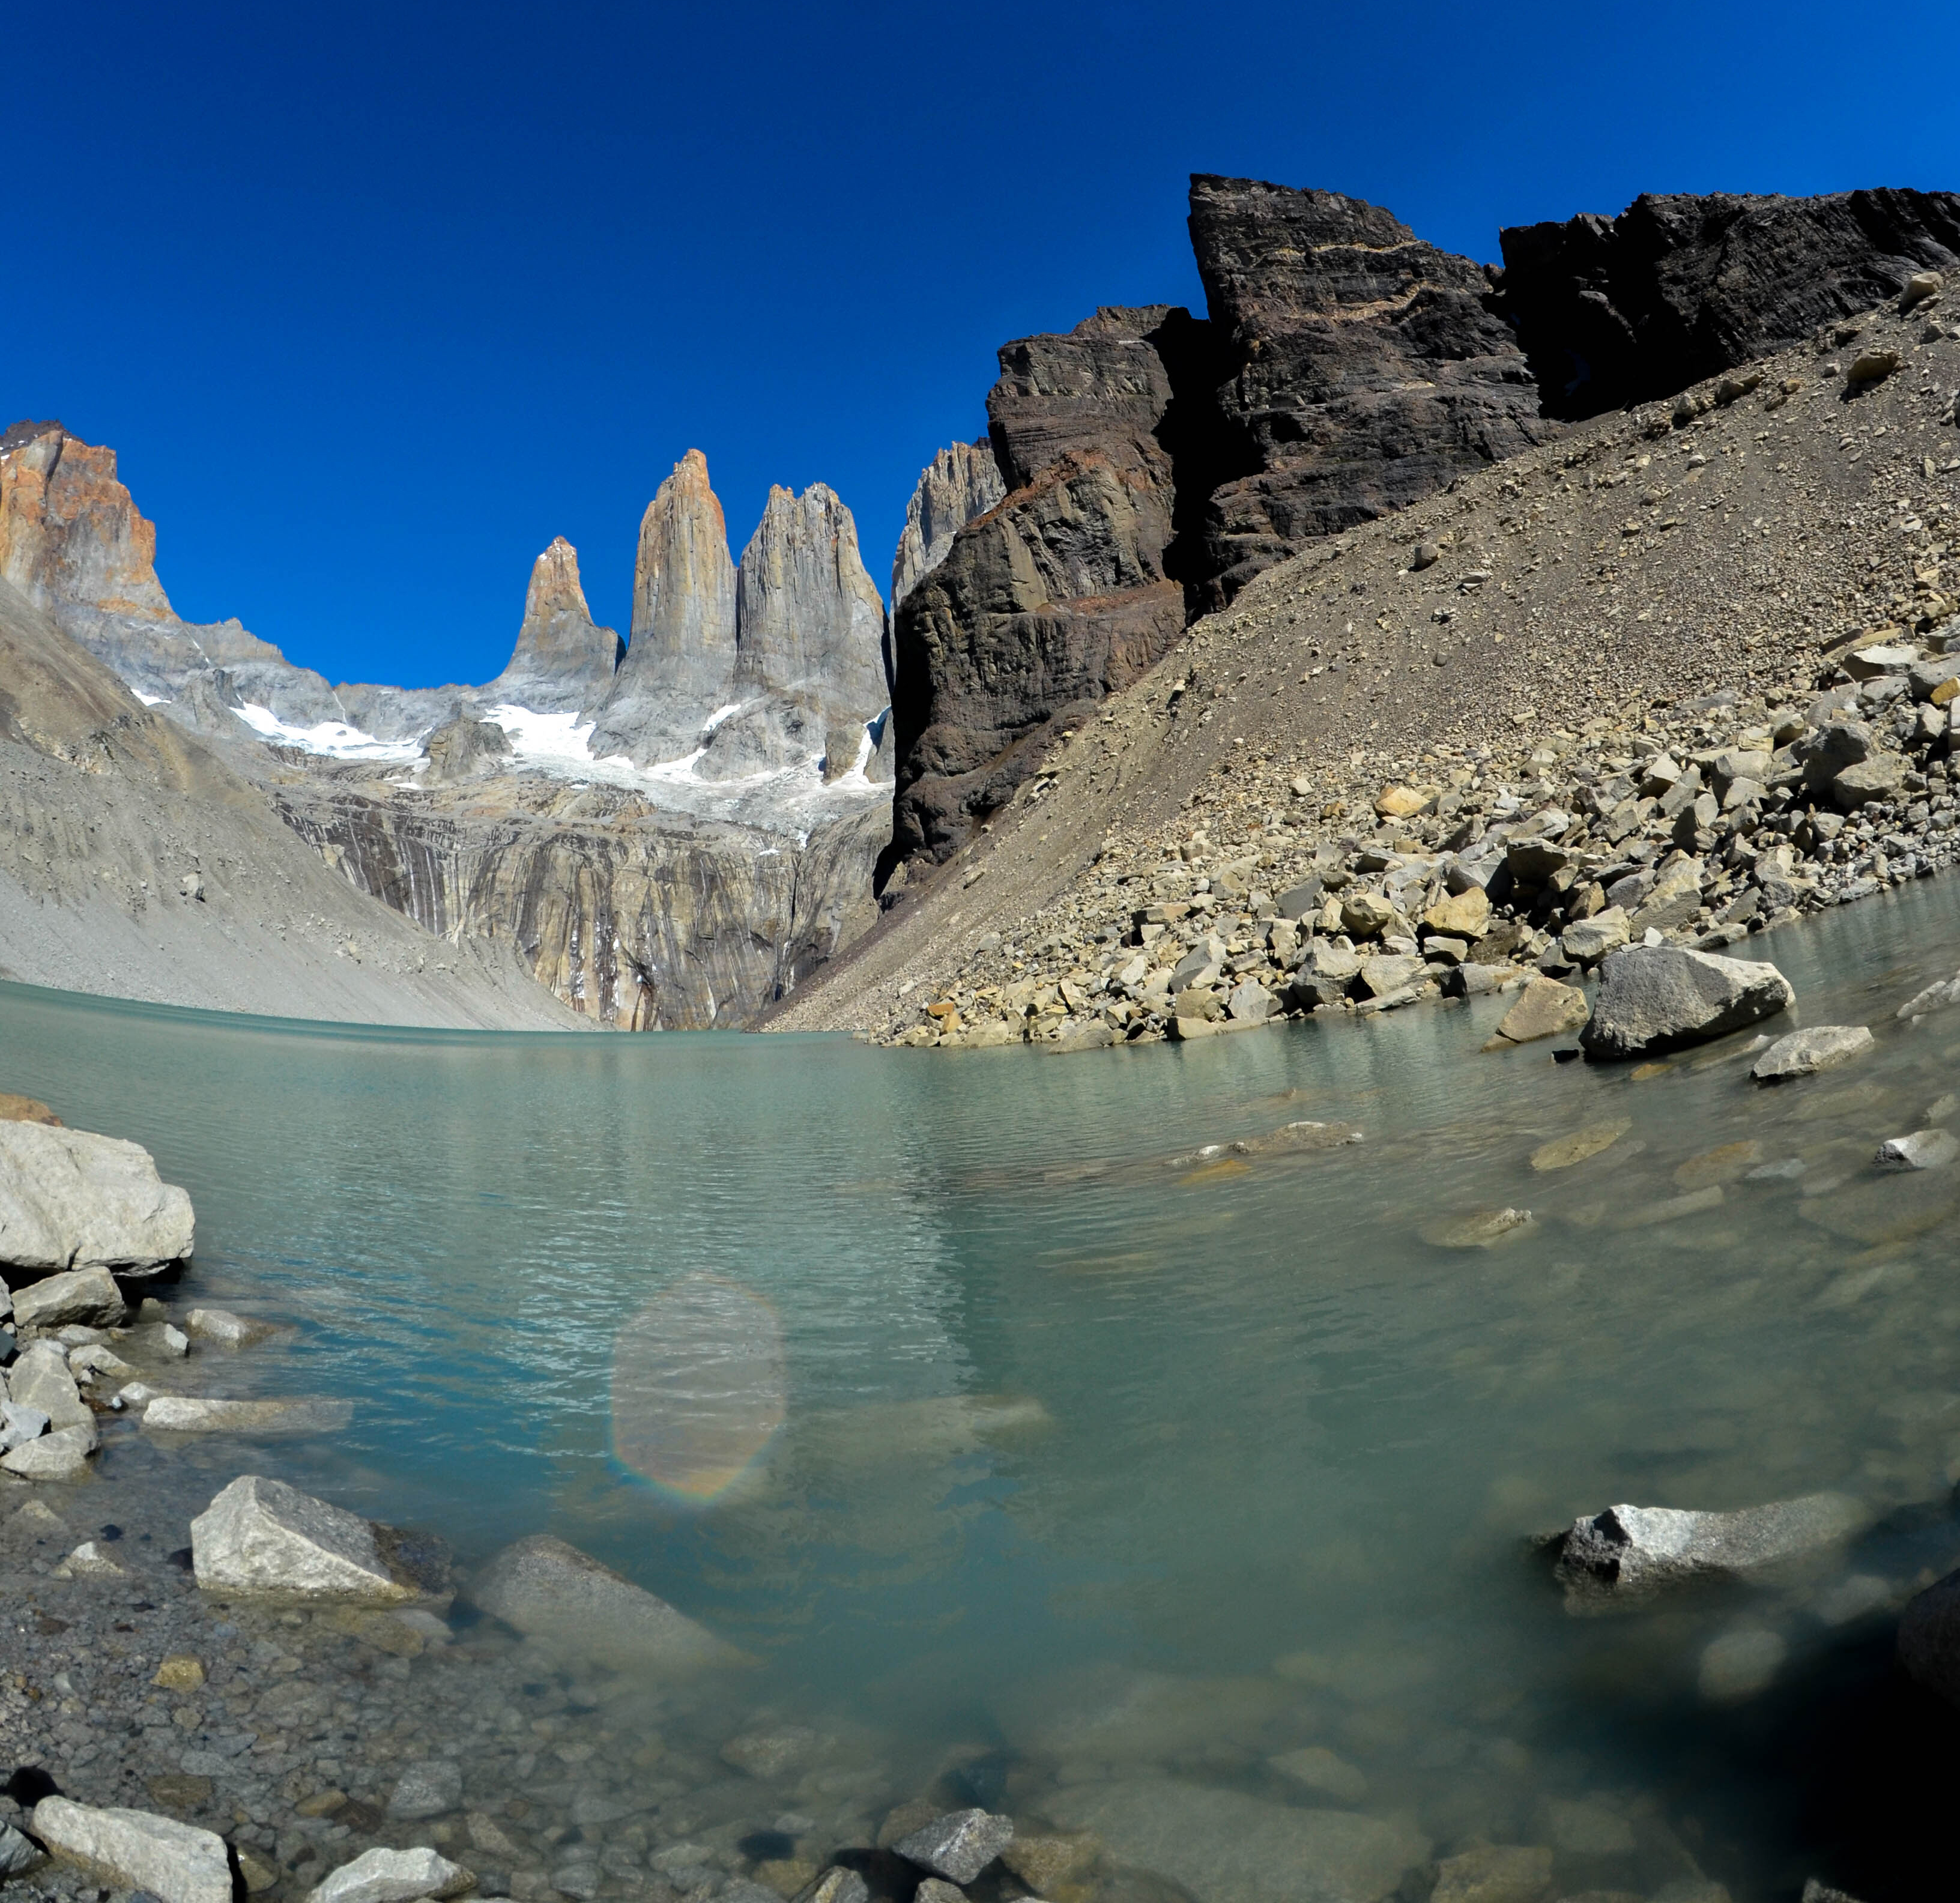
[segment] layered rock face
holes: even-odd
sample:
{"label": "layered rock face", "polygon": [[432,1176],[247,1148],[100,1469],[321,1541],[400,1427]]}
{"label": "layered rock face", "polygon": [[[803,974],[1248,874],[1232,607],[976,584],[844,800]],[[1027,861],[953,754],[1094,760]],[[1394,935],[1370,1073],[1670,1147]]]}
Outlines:
{"label": "layered rock face", "polygon": [[1228,368],[1217,391],[1217,453],[1223,466],[1245,455],[1251,466],[1218,482],[1206,508],[1197,607],[1220,606],[1257,573],[1309,542],[1403,508],[1457,478],[1550,438],[1529,371],[1484,267],[1425,243],[1386,210],[1339,194],[1197,174],[1191,185],[1190,232],[1213,323],[1224,333]]}
{"label": "layered rock face", "polygon": [[681,758],[696,749],[711,717],[730,702],[736,656],[736,581],[721,507],[710,485],[707,462],[700,451],[691,449],[660,485],[643,517],[636,561],[630,644],[598,720],[592,743],[596,754],[622,753],[641,766]]}
{"label": "layered rock face", "polygon": [[1880,188],[1818,196],[1644,195],[1615,218],[1592,214],[1503,231],[1503,308],[1515,326],[1549,415],[1577,418],[1667,395],[1806,338],[1817,329],[1895,296],[1917,272],[1960,272],[1960,194]]}
{"label": "layered rock face", "polygon": [[772,485],[762,518],[743,555],[737,578],[737,653],[730,692],[740,709],[716,725],[700,770],[714,778],[741,777],[822,755],[826,778],[835,779],[857,766],[868,731],[889,704],[882,655],[885,623],[883,604],[861,561],[853,517],[832,490],[818,482],[799,495]]}
{"label": "layered rock face", "polygon": [[912,588],[895,614],[892,717],[896,761],[893,839],[886,867],[921,850],[943,858],[1032,771],[1051,739],[1160,659],[1184,626],[1184,591],[1167,569],[1177,501],[1172,456],[1160,439],[1203,328],[1181,310],[1104,308],[1068,335],[1021,339],[1001,351],[1001,377],[988,398],[991,439],[1002,476],[1014,485],[1003,501],[956,533],[943,560]]}
{"label": "layered rock face", "polygon": [[561,536],[536,560],[527,592],[523,619],[512,657],[502,673],[484,690],[486,698],[494,695],[537,711],[579,711],[597,707],[611,690],[625,647],[612,629],[594,624],[584,596],[575,549]]}
{"label": "layered rock face", "polygon": [[894,557],[890,596],[892,613],[918,581],[943,559],[958,530],[997,504],[1007,493],[990,439],[971,444],[959,443],[940,450],[921,473],[907,509],[906,521]]}

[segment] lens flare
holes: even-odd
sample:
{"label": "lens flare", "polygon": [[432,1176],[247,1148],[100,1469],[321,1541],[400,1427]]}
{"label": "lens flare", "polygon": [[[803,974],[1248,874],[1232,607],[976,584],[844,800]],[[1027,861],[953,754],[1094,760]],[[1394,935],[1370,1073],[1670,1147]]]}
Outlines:
{"label": "lens flare", "polygon": [[785,1358],[781,1322],[770,1303],[725,1278],[704,1273],[689,1277],[656,1297],[622,1327],[615,1342],[612,1384],[612,1446],[619,1463],[683,1500],[705,1503],[724,1494],[747,1470],[784,1420],[786,1407]]}

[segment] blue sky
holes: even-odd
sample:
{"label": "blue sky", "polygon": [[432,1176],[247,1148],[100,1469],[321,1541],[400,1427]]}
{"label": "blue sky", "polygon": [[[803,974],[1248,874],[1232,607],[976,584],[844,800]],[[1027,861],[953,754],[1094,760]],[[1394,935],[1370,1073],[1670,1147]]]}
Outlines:
{"label": "blue sky", "polygon": [[187,619],[230,615],[335,679],[482,680],[501,668],[514,635],[531,559],[558,533],[576,543],[594,613],[625,629],[638,515],[687,447],[706,452],[738,555],[772,482],[829,482],[852,508],[880,587],[917,470],[943,441],[980,433],[998,343],[1118,302],[1202,302],[1183,228],[1186,174],[1210,170],[1341,189],[1384,204],[1434,242],[1494,259],[1499,225],[1621,207],[1641,189],[1825,191],[1870,183],[1960,189],[1959,9],[1906,0],[1878,21],[1820,6],[1230,7],[1214,5],[102,5],[78,1],[12,11],[5,29],[9,181],[0,418],[52,416],[116,450],[139,505],[159,523],[159,573]]}

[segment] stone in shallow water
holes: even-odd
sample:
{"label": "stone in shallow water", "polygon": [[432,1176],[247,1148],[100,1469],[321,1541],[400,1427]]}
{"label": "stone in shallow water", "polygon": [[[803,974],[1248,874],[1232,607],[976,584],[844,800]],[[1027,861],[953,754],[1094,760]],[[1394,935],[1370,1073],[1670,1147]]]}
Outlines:
{"label": "stone in shallow water", "polygon": [[1723,1144],[1690,1159],[1677,1166],[1672,1173],[1673,1181],[1685,1190],[1693,1191],[1733,1182],[1751,1172],[1762,1155],[1762,1144],[1752,1140],[1742,1140]]}
{"label": "stone in shallow water", "polygon": [[390,1817],[417,1820],[444,1815],[461,1807],[462,1775],[460,1765],[454,1760],[438,1758],[407,1766],[397,1781],[387,1807]]}
{"label": "stone in shallow water", "polygon": [[1628,1120],[1618,1120],[1591,1126],[1542,1144],[1532,1152],[1530,1160],[1532,1168],[1542,1173],[1569,1168],[1611,1147],[1631,1126]]}
{"label": "stone in shallow water", "polygon": [[1004,1739],[1017,1750],[1054,1761],[1080,1759],[1120,1763],[1160,1761],[1252,1735],[1279,1710],[1284,1699],[1281,1687],[1264,1678],[1205,1679],[1131,1670],[1110,1663],[1079,1668],[1023,1682],[995,1697],[992,1710]]}
{"label": "stone in shallow water", "polygon": [[201,1307],[191,1310],[185,1323],[190,1335],[221,1345],[235,1348],[246,1347],[269,1338],[278,1332],[275,1325],[237,1316],[230,1311]]}
{"label": "stone in shallow water", "polygon": [[91,1808],[56,1796],[40,1800],[33,1812],[32,1830],[52,1854],[120,1886],[148,1892],[164,1903],[232,1903],[232,1879],[225,1844],[212,1831],[133,1809]]}
{"label": "stone in shallow water", "polygon": [[1577,1029],[1588,1021],[1589,1007],[1583,991],[1542,975],[1529,980],[1518,999],[1497,1025],[1495,1035],[1484,1047],[1487,1050],[1537,1040]]}
{"label": "stone in shallow water", "polygon": [[1114,1859],[1150,1870],[1182,1885],[1199,1903],[1377,1903],[1395,1891],[1406,1872],[1427,1859],[1429,1841],[1408,1824],[1343,1811],[1297,1808],[1172,1778],[1150,1778],[1062,1787],[1048,1802],[1056,1822],[1096,1832]]}
{"label": "stone in shallow water", "polygon": [[1750,1076],[1758,1083],[1772,1084],[1809,1075],[1855,1057],[1873,1047],[1874,1040],[1868,1027],[1822,1025],[1790,1033],[1773,1042],[1751,1068]]}
{"label": "stone in shallow water", "polygon": [[1502,1209],[1477,1211],[1440,1217],[1424,1226],[1420,1232],[1423,1240],[1434,1246],[1456,1249],[1490,1247],[1513,1237],[1534,1224],[1531,1211],[1507,1208]]}
{"label": "stone in shallow water", "polygon": [[1960,1180],[1951,1170],[1890,1171],[1881,1177],[1824,1191],[1799,1201],[1799,1215],[1833,1234],[1869,1246],[1905,1240],[1941,1227],[1960,1208]]}
{"label": "stone in shallow water", "polygon": [[562,1652],[619,1667],[682,1673],[742,1663],[743,1655],[674,1608],[563,1541],[540,1534],[518,1542],[495,1555],[477,1578],[470,1593],[475,1604],[520,1631]]}
{"label": "stone in shallow water", "polygon": [[1721,1634],[1704,1648],[1699,1663],[1697,1685],[1703,1700],[1713,1704],[1736,1703],[1760,1694],[1771,1685],[1788,1655],[1788,1644],[1781,1634],[1765,1628],[1745,1628]]}
{"label": "stone in shallow water", "polygon": [[246,1475],[225,1487],[192,1523],[193,1567],[199,1586],[215,1593],[243,1598],[393,1603],[418,1597],[417,1585],[397,1575],[381,1553],[374,1525],[357,1515],[312,1497],[281,1481]]}
{"label": "stone in shallow water", "polygon": [[1347,1803],[1358,1803],[1366,1797],[1369,1783],[1365,1774],[1323,1745],[1306,1747],[1271,1758],[1268,1761],[1273,1768],[1295,1783]]}
{"label": "stone in shallow water", "polygon": [[0,1458],[0,1469],[25,1479],[49,1482],[70,1482],[81,1479],[88,1472],[88,1459],[97,1445],[94,1427],[78,1426],[59,1429],[30,1440]]}
{"label": "stone in shallow water", "polygon": [[334,1871],[311,1892],[310,1903],[416,1903],[417,1898],[454,1897],[469,1889],[476,1880],[471,1872],[444,1858],[431,1847],[418,1847],[406,1849],[374,1848]]}
{"label": "stone in shallow water", "polygon": [[869,1889],[860,1873],[839,1866],[831,1866],[798,1892],[793,1903],[869,1903]]}
{"label": "stone in shallow water", "polygon": [[755,1777],[765,1780],[775,1779],[805,1761],[817,1744],[816,1733],[806,1727],[788,1726],[737,1735],[723,1745],[720,1755],[724,1762]]}
{"label": "stone in shallow water", "polygon": [[342,1432],[352,1421],[352,1405],[350,1400],[307,1397],[285,1399],[240,1400],[158,1395],[150,1400],[142,1421],[146,1430],[186,1433],[234,1432],[264,1434],[307,1433],[323,1434]]}
{"label": "stone in shallow water", "polygon": [[64,1579],[107,1579],[128,1577],[128,1571],[101,1543],[92,1541],[84,1542],[71,1551],[55,1570],[54,1577]]}
{"label": "stone in shallow water", "polygon": [[1013,1826],[1011,1819],[975,1808],[947,1813],[900,1839],[893,1847],[899,1855],[957,1884],[971,1884],[1013,1840]]}
{"label": "stone in shallow water", "polygon": [[1551,1892],[1553,1852],[1548,1846],[1482,1845],[1439,1862],[1437,1879],[1430,1903],[1542,1903]]}
{"label": "stone in shallow water", "polygon": [[1794,1002],[1794,990],[1773,964],[1731,959],[1673,946],[1631,946],[1612,953],[1601,966],[1602,985],[1580,1040],[1589,1056],[1616,1061],[1669,1050],[1726,1035],[1783,1010]]}
{"label": "stone in shallow water", "polygon": [[71,1323],[105,1328],[122,1322],[127,1310],[113,1278],[105,1267],[58,1273],[13,1290],[14,1318],[17,1326],[56,1329]]}
{"label": "stone in shallow water", "polygon": [[1001,1854],[1001,1862],[1038,1896],[1048,1895],[1055,1886],[1067,1882],[1088,1868],[1100,1851],[1100,1842],[1093,1832],[1017,1831],[1013,1841]]}
{"label": "stone in shallow water", "polygon": [[1944,1128],[1927,1128],[1887,1140],[1879,1146],[1873,1160],[1879,1167],[1890,1170],[1922,1170],[1946,1168],[1960,1157],[1960,1141]]}
{"label": "stone in shallow water", "polygon": [[1637,1601],[1697,1576],[1745,1574],[1841,1544],[1869,1517],[1860,1503],[1842,1494],[1823,1493],[1726,1513],[1620,1505],[1577,1521],[1565,1538],[1556,1569],[1571,1611],[1589,1611]]}

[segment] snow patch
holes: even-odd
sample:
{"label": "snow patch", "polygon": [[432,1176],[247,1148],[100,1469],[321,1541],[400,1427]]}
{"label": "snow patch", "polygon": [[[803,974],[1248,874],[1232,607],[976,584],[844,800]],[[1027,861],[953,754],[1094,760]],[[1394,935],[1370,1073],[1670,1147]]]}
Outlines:
{"label": "snow patch", "polygon": [[132,691],[136,699],[146,708],[172,704],[167,697],[152,695],[132,688]]}
{"label": "snow patch", "polygon": [[269,708],[248,702],[231,711],[263,740],[326,756],[343,759],[409,760],[421,757],[422,737],[387,742],[344,722],[325,721],[308,727],[295,727],[279,719]]}

